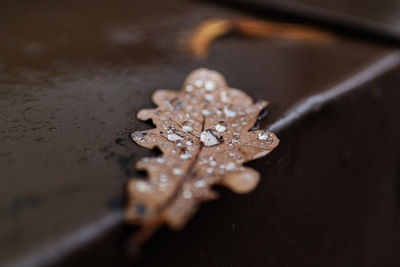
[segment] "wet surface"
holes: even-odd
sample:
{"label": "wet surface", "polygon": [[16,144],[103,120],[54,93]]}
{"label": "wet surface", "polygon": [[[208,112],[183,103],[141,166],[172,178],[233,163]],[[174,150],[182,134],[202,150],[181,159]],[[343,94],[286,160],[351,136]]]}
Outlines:
{"label": "wet surface", "polygon": [[[307,96],[330,88],[391,51],[390,47],[340,37],[332,43],[315,44],[286,40],[249,39],[232,36],[218,40],[212,47],[208,59],[197,60],[178,49],[183,33],[207,18],[240,16],[240,12],[200,2],[170,1],[144,2],[120,1],[110,4],[106,1],[16,2],[3,2],[0,12],[0,23],[7,26],[0,30],[0,141],[0,214],[2,226],[0,230],[0,263],[19,258],[55,241],[120,207],[124,184],[128,177],[139,175],[132,167],[132,163],[142,157],[154,153],[135,145],[129,138],[131,131],[149,128],[148,124],[140,122],[134,117],[139,109],[153,106],[150,101],[151,92],[159,88],[179,89],[186,75],[195,68],[205,67],[221,71],[233,87],[241,88],[255,99],[265,99],[271,102],[268,118],[261,127],[276,120],[293,104]],[[218,202],[217,208],[227,204],[226,200]]]}
{"label": "wet surface", "polygon": [[[239,196],[221,188],[223,193],[219,202],[205,204],[196,219],[182,232],[163,231],[145,246],[142,259],[135,266],[283,266],[398,266],[400,262],[399,250],[400,244],[399,191],[400,187],[399,164],[400,127],[396,121],[400,110],[396,102],[400,94],[398,88],[400,68],[357,91],[326,106],[317,113],[299,122],[280,134],[281,143],[269,157],[252,162],[250,166],[263,171],[264,176],[258,188],[250,195]],[[176,251],[185,251],[184,255],[164,249],[171,246]]]}
{"label": "wet surface", "polygon": [[[318,112],[297,122],[288,129],[280,133],[281,143],[269,157],[252,162],[249,166],[263,171],[263,178],[259,186],[252,194],[240,196],[220,187],[221,200],[204,204],[196,216],[185,229],[179,232],[163,229],[143,247],[141,256],[135,261],[126,259],[122,240],[126,241],[128,230],[118,226],[104,236],[103,240],[94,243],[92,247],[69,258],[62,266],[72,266],[78,264],[93,265],[100,260],[106,264],[124,266],[346,266],[398,266],[400,262],[399,199],[400,182],[399,169],[400,155],[397,148],[400,144],[400,131],[396,119],[400,111],[397,101],[399,94],[398,88],[400,68],[325,106]],[[102,251],[101,257],[97,252]]]}
{"label": "wet surface", "polygon": [[[313,0],[252,0],[248,1],[236,0],[233,3],[238,3],[240,6],[256,10],[273,10],[309,19],[327,23],[338,26],[343,26],[344,29],[353,27],[360,31],[364,31],[369,34],[373,34],[384,38],[388,38],[392,40],[400,41],[400,33],[399,26],[400,22],[399,15],[400,7],[398,1],[392,0],[382,2],[373,0],[361,1],[353,1],[341,0],[335,1]],[[232,1],[226,1],[222,0],[221,2],[228,2],[232,5]]]}

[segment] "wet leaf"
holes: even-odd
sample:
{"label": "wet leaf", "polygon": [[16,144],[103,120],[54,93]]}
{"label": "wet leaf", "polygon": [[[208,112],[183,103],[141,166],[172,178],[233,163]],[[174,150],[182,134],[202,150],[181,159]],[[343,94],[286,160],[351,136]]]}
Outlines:
{"label": "wet leaf", "polygon": [[217,72],[204,69],[198,69],[190,74],[180,92],[171,90],[157,90],[152,97],[158,108],[141,110],[136,117],[142,120],[152,120],[156,128],[132,133],[131,137],[137,144],[150,149],[157,147],[162,151],[162,156],[142,159],[137,164],[137,168],[147,172],[148,179],[132,179],[128,186],[128,203],[125,216],[130,223],[143,225],[136,238],[138,242],[144,241],[162,224],[166,224],[175,229],[180,229],[192,216],[201,202],[217,198],[217,194],[211,187],[216,184],[223,185],[238,193],[247,193],[257,186],[260,176],[258,172],[242,165],[246,162],[265,156],[278,145],[279,141],[273,133],[266,130],[249,131],[256,122],[259,114],[268,104],[264,100],[253,103],[252,99],[240,90],[228,87],[224,78]]}

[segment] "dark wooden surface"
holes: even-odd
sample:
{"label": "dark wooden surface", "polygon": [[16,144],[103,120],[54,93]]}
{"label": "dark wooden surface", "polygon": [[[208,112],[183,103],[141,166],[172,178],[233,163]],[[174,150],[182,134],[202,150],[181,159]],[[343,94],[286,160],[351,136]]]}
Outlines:
{"label": "dark wooden surface", "polygon": [[400,31],[398,26],[400,21],[399,12],[399,2],[395,0],[376,1],[372,0],[361,1],[357,0],[353,0],[349,1],[345,0],[330,1],[318,0],[282,0],[278,1],[274,0],[234,0],[230,1],[222,0],[218,1],[232,5],[240,9],[246,9],[261,13],[266,10],[285,14],[321,24],[328,24],[331,26],[338,27],[342,30],[351,29],[364,33],[368,36],[373,34],[382,40],[387,38],[400,43]]}
{"label": "dark wooden surface", "polygon": [[[256,99],[265,99],[271,102],[270,115],[263,125],[272,124],[297,102],[313,94],[324,91],[349,78],[395,50],[391,45],[339,36],[333,43],[315,44],[279,39],[253,39],[231,36],[216,41],[207,60],[196,60],[178,49],[178,41],[186,31],[207,18],[242,16],[240,11],[207,2],[160,1],[116,1],[111,4],[105,1],[38,1],[3,1],[0,11],[0,78],[0,264],[13,262],[39,264],[46,258],[37,257],[44,248],[50,248],[84,228],[89,228],[101,219],[121,210],[124,184],[128,178],[138,175],[132,165],[137,159],[153,153],[133,144],[128,136],[131,131],[150,127],[135,118],[136,110],[151,106],[150,95],[157,88],[179,89],[186,75],[195,68],[205,67],[222,71],[231,86],[242,89]],[[183,232],[175,233],[164,230],[145,247],[138,265],[169,264],[176,266],[251,266],[293,266],[298,262],[308,266],[341,266],[345,265],[376,266],[371,263],[397,263],[398,237],[398,199],[399,153],[392,149],[397,146],[398,126],[394,123],[399,113],[398,104],[397,76],[393,75],[341,104],[333,105],[319,115],[281,135],[281,147],[269,157],[251,164],[263,174],[262,186],[253,194],[239,197],[223,190],[220,200],[206,205]],[[123,241],[129,231],[118,227],[117,233],[104,234],[104,239],[61,261],[70,266],[85,262],[89,265],[111,265],[123,256]]]}

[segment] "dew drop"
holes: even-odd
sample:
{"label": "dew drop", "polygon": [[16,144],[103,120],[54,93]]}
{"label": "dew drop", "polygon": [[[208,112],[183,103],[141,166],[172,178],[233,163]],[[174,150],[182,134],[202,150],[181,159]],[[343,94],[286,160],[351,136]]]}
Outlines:
{"label": "dew drop", "polygon": [[214,100],[214,96],[211,94],[205,94],[204,97],[204,99],[210,102],[212,102]]}
{"label": "dew drop", "polygon": [[147,134],[148,133],[140,131],[136,131],[132,133],[131,136],[132,139],[140,139],[144,138]]}
{"label": "dew drop", "polygon": [[224,91],[223,90],[220,94],[221,101],[224,103],[227,103],[229,101],[227,93]]}
{"label": "dew drop", "polygon": [[160,176],[160,181],[164,183],[167,182],[168,178],[167,179],[167,175],[163,174]]}
{"label": "dew drop", "polygon": [[186,188],[183,192],[183,196],[185,199],[189,199],[192,197],[192,193],[191,190],[187,189]]}
{"label": "dew drop", "polygon": [[136,189],[141,192],[146,193],[150,192],[151,190],[151,186],[149,186],[146,182],[142,181],[137,181],[136,185]]}
{"label": "dew drop", "polygon": [[193,90],[193,86],[191,85],[187,85],[185,88],[186,91],[188,92],[192,92]]}
{"label": "dew drop", "polygon": [[206,81],[205,84],[205,89],[209,91],[211,91],[215,89],[215,82],[211,81]]}
{"label": "dew drop", "polygon": [[264,141],[268,139],[270,136],[270,135],[264,132],[260,132],[258,135],[258,137],[259,139]]}
{"label": "dew drop", "polygon": [[187,121],[186,121],[184,122],[183,123],[182,127],[183,131],[184,131],[188,133],[192,132],[193,131],[193,127],[191,122]]}
{"label": "dew drop", "polygon": [[208,110],[203,109],[202,112],[203,115],[206,116],[210,115],[212,113]]}
{"label": "dew drop", "polygon": [[217,137],[210,131],[212,130],[206,130],[201,133],[200,137],[201,143],[202,141],[205,146],[212,146],[220,144],[220,142]]}
{"label": "dew drop", "polygon": [[182,170],[183,169],[178,168],[174,168],[172,171],[174,175],[179,175],[183,173]]}
{"label": "dew drop", "polygon": [[183,103],[181,99],[180,98],[176,98],[172,100],[171,103],[172,106],[174,110],[182,110],[183,108]]}
{"label": "dew drop", "polygon": [[186,160],[191,158],[192,156],[186,149],[185,152],[184,150],[180,156],[180,158]]}
{"label": "dew drop", "polygon": [[174,133],[170,133],[167,135],[167,139],[174,142],[176,141],[180,141],[183,140],[183,137],[180,136]]}
{"label": "dew drop", "polygon": [[159,183],[158,185],[160,189],[164,191],[168,185],[167,183],[161,182],[163,183]]}
{"label": "dew drop", "polygon": [[226,163],[225,169],[229,171],[231,171],[235,169],[236,167],[235,163],[231,162],[230,161],[227,165]]}
{"label": "dew drop", "polygon": [[198,180],[200,181],[196,181],[194,184],[195,187],[200,188],[205,187],[206,183],[204,180]]}
{"label": "dew drop", "polygon": [[234,117],[238,114],[236,112],[231,110],[226,106],[224,108],[224,114],[228,117]]}
{"label": "dew drop", "polygon": [[220,132],[225,132],[227,128],[227,126],[225,122],[221,121],[219,122],[215,125],[215,129],[219,132],[222,133]]}
{"label": "dew drop", "polygon": [[194,82],[194,83],[196,87],[202,87],[204,83],[204,81],[200,79],[199,79]]}

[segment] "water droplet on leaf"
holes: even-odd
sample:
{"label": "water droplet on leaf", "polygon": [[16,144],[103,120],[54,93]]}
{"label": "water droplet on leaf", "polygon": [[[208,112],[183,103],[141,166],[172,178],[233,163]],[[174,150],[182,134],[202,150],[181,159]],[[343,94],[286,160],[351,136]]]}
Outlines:
{"label": "water droplet on leaf", "polygon": [[227,126],[225,122],[221,121],[217,123],[215,127],[216,130],[221,133],[221,132],[225,132],[227,128]]}
{"label": "water droplet on leaf", "polygon": [[193,126],[191,122],[187,121],[186,121],[184,122],[183,123],[182,127],[183,131],[184,131],[188,133],[192,132],[193,130]]}
{"label": "water droplet on leaf", "polygon": [[205,146],[212,146],[220,144],[219,138],[215,135],[214,134],[211,130],[206,130],[201,133],[200,137],[201,143],[202,141]]}

